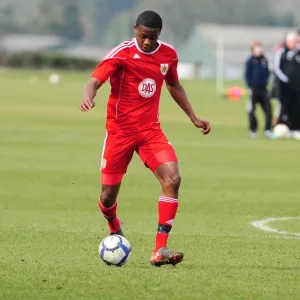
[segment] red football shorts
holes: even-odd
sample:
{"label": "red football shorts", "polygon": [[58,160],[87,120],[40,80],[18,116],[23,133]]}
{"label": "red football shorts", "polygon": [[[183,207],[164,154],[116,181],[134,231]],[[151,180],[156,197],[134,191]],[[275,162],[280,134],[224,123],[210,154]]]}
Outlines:
{"label": "red football shorts", "polygon": [[101,167],[102,177],[102,183],[112,185],[120,183],[125,173],[135,151],[137,152],[144,164],[154,172],[159,166],[167,162],[171,162],[172,161],[177,162],[177,158],[174,149],[160,128],[156,129],[152,129],[128,136],[121,135],[115,132],[111,133],[107,132],[103,147]]}

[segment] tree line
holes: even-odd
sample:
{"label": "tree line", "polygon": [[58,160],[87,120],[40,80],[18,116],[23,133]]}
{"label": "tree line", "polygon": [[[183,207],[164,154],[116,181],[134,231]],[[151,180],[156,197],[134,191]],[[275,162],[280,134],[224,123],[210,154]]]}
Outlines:
{"label": "tree line", "polygon": [[[201,0],[151,0],[151,6],[148,0],[87,0],[83,1],[77,0],[26,0],[26,6],[21,6],[21,0],[11,0],[0,3],[0,26],[2,33],[18,32],[61,35],[71,40],[84,40],[91,43],[111,46],[132,35],[132,27],[138,13],[147,9],[157,10],[162,15],[164,22],[164,35],[170,41],[176,44],[182,43],[197,23],[208,23],[255,25],[290,26],[297,26],[300,18],[293,12],[300,8],[300,1],[295,1],[289,10],[279,9],[291,0]],[[19,16],[23,14],[23,19]]]}

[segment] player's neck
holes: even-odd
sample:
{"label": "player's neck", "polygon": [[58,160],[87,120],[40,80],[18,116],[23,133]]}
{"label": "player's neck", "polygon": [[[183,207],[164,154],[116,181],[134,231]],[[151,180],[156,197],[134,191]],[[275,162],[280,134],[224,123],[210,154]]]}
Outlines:
{"label": "player's neck", "polygon": [[161,45],[161,42],[159,40],[157,41],[155,49],[154,49],[150,52],[146,52],[141,49],[138,44],[136,38],[132,39],[134,40],[136,48],[138,49],[138,51],[144,54],[149,55],[153,54],[158,51]]}

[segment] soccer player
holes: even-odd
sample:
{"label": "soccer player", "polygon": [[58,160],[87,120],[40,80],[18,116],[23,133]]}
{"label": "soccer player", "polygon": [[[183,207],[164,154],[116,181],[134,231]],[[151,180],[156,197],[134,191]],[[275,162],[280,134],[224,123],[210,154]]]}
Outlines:
{"label": "soccer player", "polygon": [[282,123],[288,125],[292,132],[292,137],[295,139],[300,140],[300,105],[299,72],[300,58],[299,60],[300,53],[299,49],[300,41],[300,36],[298,32],[293,30],[287,34],[284,47],[282,48],[276,53],[274,63],[274,71],[278,79],[279,85],[278,85],[280,104],[280,111],[278,123]]}
{"label": "soccer player", "polygon": [[176,155],[172,146],[162,131],[159,120],[159,105],[162,86],[165,80],[169,92],[175,101],[187,115],[195,126],[202,129],[203,135],[207,135],[211,130],[209,122],[198,118],[192,108],[184,89],[178,80],[177,68],[178,58],[175,49],[170,45],[158,39],[162,29],[162,18],[154,11],[145,11],[139,15],[134,26],[136,38],[122,43],[111,51],[96,68],[84,89],[84,94],[81,106],[82,112],[87,112],[95,106],[94,99],[99,88],[110,78],[111,92],[107,107],[106,136],[103,149],[101,166],[102,178],[102,190],[99,199],[99,207],[108,222],[110,233],[123,235],[121,227],[121,221],[117,215],[117,198],[124,173],[125,174],[134,152],[138,154],[145,165],[152,171],[159,181],[162,187],[158,204],[158,228],[156,236],[155,248],[151,257],[151,265],[158,266],[169,264],[175,265],[183,260],[183,253],[169,250],[167,246],[167,240],[175,218],[178,206],[178,192],[181,180]]}
{"label": "soccer player", "polygon": [[264,53],[263,44],[260,41],[254,42],[251,48],[251,56],[247,59],[245,69],[245,80],[248,87],[250,91],[250,99],[248,105],[249,124],[250,134],[250,138],[256,138],[256,133],[258,125],[257,123],[257,119],[255,114],[256,104],[259,103],[264,111],[265,117],[265,136],[270,139],[274,139],[275,137],[271,130],[272,124],[272,114],[271,109],[270,98],[268,94],[267,87],[270,74],[268,65],[268,61]]}

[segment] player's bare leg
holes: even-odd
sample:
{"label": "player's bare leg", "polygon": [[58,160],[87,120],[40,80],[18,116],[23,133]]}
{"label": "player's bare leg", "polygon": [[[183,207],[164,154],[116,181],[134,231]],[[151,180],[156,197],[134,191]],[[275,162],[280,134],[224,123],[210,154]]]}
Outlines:
{"label": "player's bare leg", "polygon": [[176,199],[178,199],[179,187],[180,187],[181,179],[179,172],[178,164],[179,163],[171,161],[173,162],[168,162],[161,165],[154,171],[154,173],[158,179],[162,187],[161,195]]}
{"label": "player's bare leg", "polygon": [[124,235],[121,228],[121,221],[119,217],[118,218],[116,213],[117,209],[117,197],[120,189],[121,183],[114,185],[107,185],[103,184],[102,186],[102,190],[101,194],[99,198],[99,206],[105,218],[107,219],[110,232],[112,234]]}
{"label": "player's bare leg", "polygon": [[183,253],[169,250],[167,247],[167,243],[168,237],[170,232],[177,212],[178,204],[178,193],[180,185],[181,179],[179,172],[178,166],[177,162],[167,162],[157,168],[154,172],[160,183],[162,187],[158,205],[158,212],[159,216],[158,227],[156,238],[156,245],[151,257],[151,264],[155,266],[160,266],[166,264],[170,264],[175,265],[179,263],[183,260]]}

